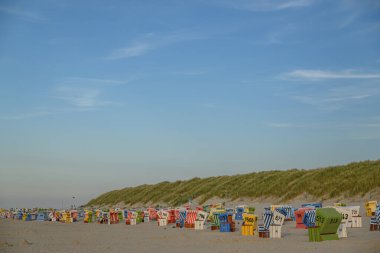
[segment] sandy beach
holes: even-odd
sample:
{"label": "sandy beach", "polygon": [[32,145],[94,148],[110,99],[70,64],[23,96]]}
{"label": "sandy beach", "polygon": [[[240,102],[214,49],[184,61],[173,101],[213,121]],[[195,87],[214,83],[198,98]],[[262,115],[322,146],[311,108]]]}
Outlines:
{"label": "sandy beach", "polygon": [[233,233],[224,233],[208,230],[198,231],[191,229],[185,229],[173,228],[172,223],[166,227],[158,227],[156,222],[143,223],[135,226],[128,226],[122,223],[112,225],[94,224],[87,224],[80,222],[69,224],[54,222],[40,222],[34,221],[28,222],[8,220],[0,220],[0,252],[30,252],[37,253],[60,252],[79,252],[83,253],[92,252],[164,252],[168,253],[181,252],[197,252],[201,253],[222,252],[294,252],[298,251],[307,252],[340,252],[351,253],[361,252],[375,253],[380,252],[380,231],[369,231],[369,217],[363,217],[363,228],[348,228],[348,237],[336,241],[308,242],[307,230],[296,229],[294,221],[286,222],[282,228],[282,239],[266,239],[260,238],[256,235],[252,237],[242,237],[240,229],[241,223],[237,225],[238,231]]}

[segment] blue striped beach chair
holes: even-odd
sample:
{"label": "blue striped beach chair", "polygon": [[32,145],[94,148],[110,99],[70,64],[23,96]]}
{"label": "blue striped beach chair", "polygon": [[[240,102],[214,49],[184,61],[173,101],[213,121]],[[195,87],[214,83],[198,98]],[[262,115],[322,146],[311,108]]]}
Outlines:
{"label": "blue striped beach chair", "polygon": [[308,227],[314,227],[315,225],[316,214],[316,210],[307,210],[309,211],[305,211],[305,216],[304,214],[303,220],[302,222]]}
{"label": "blue striped beach chair", "polygon": [[273,212],[269,210],[265,210],[263,214],[263,217],[264,225],[263,225],[266,230],[268,230],[270,225],[272,224],[273,216]]}
{"label": "blue striped beach chair", "polygon": [[179,219],[175,222],[180,225],[178,226],[181,228],[183,228],[186,221],[187,212],[186,210],[183,210],[179,211]]}
{"label": "blue striped beach chair", "polygon": [[286,212],[285,219],[288,220],[295,220],[294,208],[290,206],[284,206],[282,207],[285,212]]}

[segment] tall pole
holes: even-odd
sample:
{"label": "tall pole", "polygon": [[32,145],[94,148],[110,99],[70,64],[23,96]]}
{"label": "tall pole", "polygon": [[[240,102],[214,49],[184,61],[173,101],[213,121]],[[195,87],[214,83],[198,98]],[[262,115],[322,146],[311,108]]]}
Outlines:
{"label": "tall pole", "polygon": [[72,209],[75,209],[74,200],[75,200],[75,196],[73,196],[72,199]]}

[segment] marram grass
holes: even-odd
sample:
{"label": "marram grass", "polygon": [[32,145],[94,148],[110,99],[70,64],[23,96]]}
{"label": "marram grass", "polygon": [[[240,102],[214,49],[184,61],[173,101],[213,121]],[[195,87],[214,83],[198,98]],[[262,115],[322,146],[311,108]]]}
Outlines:
{"label": "marram grass", "polygon": [[199,199],[201,204],[213,197],[229,198],[233,200],[242,197],[260,198],[263,197],[273,197],[285,201],[290,200],[305,193],[316,198],[325,199],[342,196],[349,197],[363,195],[380,186],[380,160],[375,161],[367,161],[351,163],[346,165],[306,170],[294,169],[283,171],[265,171],[239,175],[202,178],[194,178],[189,180],[170,182],[167,181],[152,185],[142,185],[135,187],[130,187],[105,193],[90,201],[87,205],[111,205],[123,202],[127,205],[132,205],[138,203],[153,203],[164,202],[173,206],[182,204],[188,201],[189,198],[195,199]]}

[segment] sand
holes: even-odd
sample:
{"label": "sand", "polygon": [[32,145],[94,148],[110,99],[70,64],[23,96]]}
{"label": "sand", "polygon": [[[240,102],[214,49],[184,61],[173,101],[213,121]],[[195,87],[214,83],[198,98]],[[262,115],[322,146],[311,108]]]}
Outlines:
{"label": "sand", "polygon": [[233,233],[223,233],[208,230],[198,231],[190,229],[179,229],[169,225],[165,227],[158,227],[156,222],[144,223],[133,226],[128,226],[122,223],[112,225],[94,224],[85,224],[81,222],[66,224],[55,222],[44,222],[32,221],[28,222],[8,220],[0,220],[0,252],[34,252],[38,253],[59,252],[65,253],[72,252],[105,252],[109,253],[116,252],[164,252],[168,253],[175,252],[197,252],[201,253],[222,252],[285,252],[332,252],[341,252],[348,253],[367,252],[376,253],[380,252],[380,231],[369,231],[369,217],[363,217],[363,228],[348,228],[348,237],[336,241],[308,242],[307,230],[296,229],[294,221],[285,223],[282,231],[283,239],[266,239],[255,237],[242,237],[238,226],[238,231]]}

